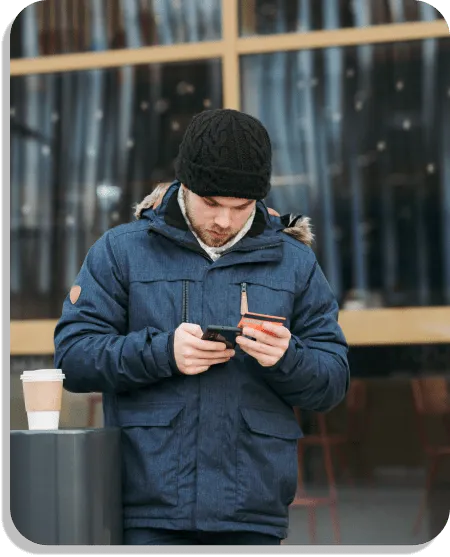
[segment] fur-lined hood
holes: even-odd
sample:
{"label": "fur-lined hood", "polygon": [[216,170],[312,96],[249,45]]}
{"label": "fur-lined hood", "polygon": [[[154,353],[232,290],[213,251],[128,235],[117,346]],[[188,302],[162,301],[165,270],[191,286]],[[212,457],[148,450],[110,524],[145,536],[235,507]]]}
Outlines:
{"label": "fur-lined hood", "polygon": [[[268,209],[271,215],[280,217],[282,222],[286,227],[283,232],[293,237],[297,240],[308,246],[311,246],[314,240],[314,235],[311,228],[310,219],[311,218],[300,215],[285,215],[281,217],[277,212],[272,209]],[[156,208],[161,202],[164,195],[171,184],[169,183],[165,183],[157,186],[152,193],[145,197],[142,202],[136,205],[134,214],[136,219],[141,219],[144,211],[151,208]]]}

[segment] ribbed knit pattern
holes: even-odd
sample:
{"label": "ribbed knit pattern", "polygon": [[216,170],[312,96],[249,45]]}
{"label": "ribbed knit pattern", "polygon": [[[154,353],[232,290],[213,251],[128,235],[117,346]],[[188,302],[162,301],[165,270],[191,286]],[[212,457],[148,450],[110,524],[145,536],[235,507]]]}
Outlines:
{"label": "ribbed knit pattern", "polygon": [[211,196],[233,197],[259,200],[265,198],[270,191],[271,163],[271,143],[267,131],[260,121],[249,115],[232,109],[216,109],[202,112],[193,118],[184,135],[175,164],[175,177],[198,196]]}

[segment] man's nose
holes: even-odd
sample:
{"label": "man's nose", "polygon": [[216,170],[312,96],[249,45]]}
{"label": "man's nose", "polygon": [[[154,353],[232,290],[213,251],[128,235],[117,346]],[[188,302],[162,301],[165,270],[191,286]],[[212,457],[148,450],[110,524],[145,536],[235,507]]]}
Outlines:
{"label": "man's nose", "polygon": [[214,221],[216,225],[224,229],[228,229],[230,225],[231,221],[231,217],[230,210],[224,208],[219,211],[215,217]]}

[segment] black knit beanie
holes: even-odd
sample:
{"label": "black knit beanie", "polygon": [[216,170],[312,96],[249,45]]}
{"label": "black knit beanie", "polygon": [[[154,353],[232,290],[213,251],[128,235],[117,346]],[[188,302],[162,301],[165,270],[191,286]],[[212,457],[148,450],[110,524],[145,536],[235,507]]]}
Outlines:
{"label": "black knit beanie", "polygon": [[232,109],[218,109],[201,112],[193,118],[184,135],[175,164],[175,178],[196,194],[203,197],[210,196],[233,197],[260,200],[266,197],[270,189],[271,165],[271,143],[267,131],[260,121],[249,115]]}

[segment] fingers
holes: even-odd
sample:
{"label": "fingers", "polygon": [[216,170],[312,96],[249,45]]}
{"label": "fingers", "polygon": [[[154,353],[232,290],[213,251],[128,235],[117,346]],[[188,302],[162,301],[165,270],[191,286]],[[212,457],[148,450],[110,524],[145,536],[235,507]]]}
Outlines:
{"label": "fingers", "polygon": [[259,364],[264,367],[270,367],[275,365],[283,356],[285,352],[281,349],[264,345],[254,341],[240,337],[239,343],[243,351],[258,361]]}
{"label": "fingers", "polygon": [[222,342],[218,342],[193,338],[190,343],[192,347],[196,349],[201,351],[216,352],[222,352],[226,349],[226,345]]}
{"label": "fingers", "polygon": [[195,337],[200,338],[203,336],[203,332],[200,326],[201,325],[190,323],[182,323],[179,327],[179,329],[187,332]]}
{"label": "fingers", "polygon": [[182,373],[186,375],[191,375],[189,376],[195,375],[206,372],[209,368],[211,366],[204,366],[195,368],[194,367],[190,368],[183,368]]}
{"label": "fingers", "polygon": [[226,358],[217,358],[212,360],[198,359],[189,359],[185,360],[185,366],[195,368],[200,367],[210,367],[210,366],[228,362],[230,360],[230,356]]}
{"label": "fingers", "polygon": [[230,360],[230,356],[225,358],[217,358],[208,360],[202,359],[185,359],[181,367],[180,371],[187,375],[195,375],[207,371],[211,366],[226,363]]}
{"label": "fingers", "polygon": [[228,362],[235,354],[235,350],[226,349],[225,343],[202,340],[203,332],[201,328],[198,324],[186,323],[182,323],[175,332],[174,341],[174,354],[176,365],[181,372],[188,375],[194,375],[207,371],[211,366]]}
{"label": "fingers", "polygon": [[189,334],[193,338],[189,338],[188,343],[194,348],[204,351],[224,351],[226,347],[225,343],[221,342],[209,341],[202,340],[203,332],[199,324],[183,323],[179,326],[179,330],[183,331]]}
{"label": "fingers", "polygon": [[[256,340],[251,340],[243,336],[238,336],[236,341],[243,351],[257,360],[262,366],[267,367],[275,365],[284,355],[288,349],[291,336],[290,332],[286,327],[268,324],[264,326],[267,332],[256,330],[250,327],[244,327],[243,331],[243,335],[251,337]],[[274,334],[266,334],[270,332]]]}
{"label": "fingers", "polygon": [[249,354],[253,356],[258,355],[256,356],[264,355],[274,357],[281,358],[285,351],[285,350],[280,347],[273,346],[256,341],[251,340],[243,337],[238,337],[237,341],[243,350],[244,350]]}
{"label": "fingers", "polygon": [[188,346],[182,349],[181,354],[185,360],[203,360],[207,363],[208,361],[217,360],[226,360],[234,356],[235,352],[234,350],[216,351],[207,351],[199,350],[195,349],[190,346]]}
{"label": "fingers", "polygon": [[272,346],[276,346],[280,344],[280,340],[278,337],[274,337],[261,331],[256,330],[248,327],[243,328],[243,335],[254,338],[261,343]]}
{"label": "fingers", "polygon": [[268,208],[268,211],[270,215],[274,216],[279,217],[280,215],[277,211],[271,208]]}
{"label": "fingers", "polygon": [[[291,334],[289,330],[283,327],[271,325],[272,330],[265,326],[267,332],[257,330],[250,327],[244,327],[243,331],[243,335],[251,337],[264,344],[272,346],[279,347],[286,349],[289,343],[290,338]],[[272,332],[272,335],[267,333]]]}
{"label": "fingers", "polygon": [[[269,333],[272,333],[272,335],[275,335],[275,338],[290,339],[291,335],[291,332],[286,327],[278,325],[275,325],[271,323],[268,322],[264,324],[264,330]],[[267,338],[274,338],[273,336],[267,335]],[[256,332],[253,330],[252,328],[252,332]]]}

